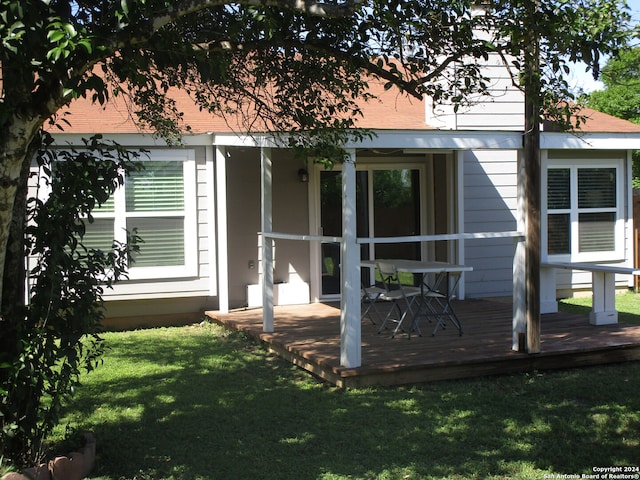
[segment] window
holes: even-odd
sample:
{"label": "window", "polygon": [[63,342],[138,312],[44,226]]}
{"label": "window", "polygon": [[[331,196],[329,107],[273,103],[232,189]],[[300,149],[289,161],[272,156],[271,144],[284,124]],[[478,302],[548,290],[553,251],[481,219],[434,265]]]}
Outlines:
{"label": "window", "polygon": [[590,164],[554,166],[547,169],[547,255],[567,255],[573,260],[595,261],[622,257],[622,246],[623,226],[620,197],[618,191],[620,186],[619,173],[622,167],[616,162],[614,166]]}
{"label": "window", "polygon": [[124,186],[118,190],[110,200],[94,212],[95,222],[87,226],[85,242],[89,247],[108,249],[114,239],[125,243],[127,231],[131,232],[135,229],[144,242],[129,269],[129,278],[134,279],[180,277],[196,275],[197,271],[197,243],[195,193],[195,174],[194,155],[192,151],[173,150],[151,151],[150,159],[144,161],[145,168],[128,176]]}

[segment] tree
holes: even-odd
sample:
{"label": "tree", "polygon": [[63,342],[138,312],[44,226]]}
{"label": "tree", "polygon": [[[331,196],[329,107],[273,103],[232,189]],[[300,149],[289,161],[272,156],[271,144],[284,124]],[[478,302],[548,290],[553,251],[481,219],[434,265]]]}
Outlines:
{"label": "tree", "polygon": [[126,274],[131,255],[137,251],[137,238],[134,234],[125,244],[114,242],[110,249],[94,248],[85,236],[87,224],[93,223],[92,210],[97,206],[102,205],[123,181],[127,172],[139,170],[143,164],[136,160],[140,154],[101,141],[98,136],[90,139],[82,150],[62,150],[48,148],[53,139],[45,135],[36,155],[38,173],[32,177],[35,193],[26,199],[25,255],[31,259],[29,304],[6,309],[9,317],[21,319],[3,330],[3,339],[14,338],[15,344],[5,344],[0,403],[0,449],[3,458],[20,465],[39,459],[41,442],[58,423],[64,403],[77,383],[81,370],[92,370],[99,363],[104,347],[98,328],[103,315],[102,300],[103,291]]}
{"label": "tree", "polygon": [[[27,216],[26,186],[31,160],[40,147],[43,127],[50,119],[62,126],[67,119],[55,117],[60,108],[77,97],[87,97],[100,104],[115,95],[128,96],[132,117],[172,142],[185,126],[169,94],[172,88],[185,89],[202,108],[216,115],[244,118],[243,130],[266,130],[291,132],[284,140],[294,147],[316,146],[323,153],[332,157],[359,113],[357,97],[367,97],[366,75],[375,76],[417,97],[428,94],[436,99],[462,101],[467,93],[484,91],[484,80],[475,61],[461,64],[453,77],[446,68],[462,58],[483,58],[492,46],[474,36],[485,17],[471,15],[468,2],[374,1],[365,4],[358,0],[318,3],[311,0],[244,0],[130,1],[0,0],[0,57],[2,92],[0,107],[0,274],[0,385],[6,388],[2,406],[3,453],[20,463],[36,453],[38,434],[46,431],[46,419],[38,425],[46,397],[41,392],[50,387],[53,403],[69,391],[77,365],[82,331],[91,334],[100,315],[96,305],[82,303],[89,311],[55,301],[76,292],[60,291],[69,275],[85,275],[77,257],[70,263],[62,253],[82,246],[74,236],[64,235],[67,240],[47,262],[51,269],[42,278],[59,287],[57,296],[36,295],[44,303],[23,308],[24,290],[25,220]],[[44,372],[51,377],[36,376],[27,386],[39,391],[33,395],[23,395],[11,386],[25,379],[24,372]],[[69,336],[65,330],[82,311],[91,320]],[[38,318],[38,312],[56,312],[56,338],[44,325],[50,325],[48,317]],[[65,379],[56,383],[57,369],[49,361],[59,353]],[[78,234],[74,220],[54,228]],[[24,413],[24,398],[34,400],[28,415]],[[83,180],[97,173],[75,171]],[[55,350],[59,344],[69,345],[69,349]],[[80,220],[76,214],[59,217]],[[100,301],[93,289],[91,301]],[[88,367],[95,358],[90,353]]]}
{"label": "tree", "polygon": [[[594,91],[582,98],[588,106],[604,113],[640,124],[640,46],[622,51],[616,56],[612,57],[602,69],[601,79],[605,86],[603,90]],[[635,151],[633,157],[633,188],[640,188],[640,151]]]}
{"label": "tree", "polygon": [[637,47],[620,51],[618,55],[609,59],[602,70],[601,79],[605,86],[603,90],[594,91],[585,97],[588,106],[602,112],[640,124],[640,48]]}
{"label": "tree", "polygon": [[21,181],[21,168],[42,125],[64,105],[82,95],[102,104],[112,95],[128,95],[132,102],[132,116],[170,139],[180,127],[180,115],[167,93],[172,86],[187,90],[201,107],[219,115],[247,112],[245,128],[294,132],[291,142],[305,144],[311,132],[342,131],[353,124],[353,117],[360,114],[354,98],[367,95],[362,71],[367,71],[419,97],[425,92],[437,99],[454,96],[460,101],[466,93],[484,89],[484,82],[474,61],[460,66],[456,76],[442,77],[446,66],[464,57],[481,58],[491,47],[473,36],[474,31],[483,18],[469,15],[468,2],[376,1],[365,4],[358,0],[322,3],[287,0],[242,0],[235,2],[212,0],[126,2],[2,0],[1,54],[3,96],[0,111],[0,270],[4,271],[6,245],[16,192]]}
{"label": "tree", "polygon": [[172,88],[185,89],[202,108],[216,115],[244,118],[238,129],[289,132],[284,139],[292,147],[315,147],[328,156],[338,154],[336,147],[349,136],[363,133],[349,129],[360,112],[355,99],[369,96],[366,79],[376,77],[410,95],[461,105],[474,94],[487,92],[488,82],[481,67],[491,54],[501,54],[513,69],[517,84],[522,70],[523,33],[526,29],[542,41],[541,52],[548,53],[543,70],[551,80],[530,93],[544,100],[534,113],[540,119],[542,108],[555,106],[568,90],[561,74],[566,66],[562,58],[585,60],[596,72],[599,53],[617,48],[621,24],[625,19],[618,1],[609,0],[549,1],[523,18],[526,1],[458,0],[313,0],[187,0],[105,1],[87,0],[0,0],[0,57],[2,93],[0,104],[0,273],[0,352],[13,351],[18,338],[10,334],[22,319],[15,307],[25,295],[14,287],[23,267],[26,178],[29,164],[39,145],[43,125],[74,98],[87,97],[102,104],[112,96],[125,94],[130,100],[132,117],[171,141],[186,127],[169,95]]}
{"label": "tree", "polygon": [[526,321],[518,343],[520,349],[532,353],[540,352],[540,309],[541,210],[540,124],[549,119],[562,129],[578,128],[582,119],[575,114],[580,108],[572,101],[576,99],[569,89],[566,79],[571,63],[584,62],[597,78],[599,71],[599,61],[602,55],[611,54],[623,46],[629,34],[629,21],[628,8],[624,2],[593,1],[585,0],[574,2],[560,1],[520,0],[498,1],[486,2],[492,5],[496,48],[504,57],[505,64],[513,67],[512,77],[523,92],[525,103],[525,129],[523,137],[524,177],[522,181],[524,193],[525,227],[526,236],[522,256],[524,260],[526,291],[525,313]]}

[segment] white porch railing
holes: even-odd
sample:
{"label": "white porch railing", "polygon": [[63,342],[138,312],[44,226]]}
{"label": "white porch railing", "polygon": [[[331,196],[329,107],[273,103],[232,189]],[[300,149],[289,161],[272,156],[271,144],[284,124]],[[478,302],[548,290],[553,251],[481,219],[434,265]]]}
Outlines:
{"label": "white porch railing", "polygon": [[[360,312],[360,286],[347,285],[346,295],[342,295],[341,308],[341,360],[343,365],[348,366],[348,355],[355,359],[355,367],[360,365]],[[504,232],[487,232],[387,237],[378,238],[372,237],[360,237],[355,239],[355,244],[371,244],[425,242],[449,240],[465,240],[511,238],[520,245],[525,241],[524,233],[519,231],[506,231]],[[520,338],[525,330],[526,321],[524,304],[525,294],[522,248],[514,248],[513,277],[513,349],[519,348]],[[263,301],[263,320],[265,324],[265,331],[273,331],[273,266],[274,258],[269,255],[262,257],[262,267],[264,275],[263,287],[263,298],[271,301]],[[292,234],[276,232],[262,232],[262,246],[266,247],[268,240],[272,242],[269,250],[273,253],[273,245],[278,239],[317,242],[339,242],[343,244],[342,252],[348,251],[353,252],[357,251],[356,256],[360,257],[360,248],[345,248],[343,238],[330,236]],[[347,279],[341,286],[341,291],[345,290],[345,284],[359,283],[359,273],[351,271],[347,274]],[[360,258],[345,263],[354,266],[353,270],[360,270]],[[460,258],[459,262],[464,263],[464,258]],[[350,329],[346,328],[346,324],[350,324]],[[462,256],[464,250],[460,248]],[[344,342],[349,342],[345,347]]]}
{"label": "white porch railing", "polygon": [[[512,238],[524,240],[524,233],[517,231],[509,231],[505,232],[490,232],[468,233],[448,234],[426,235],[391,237],[358,237],[356,242],[360,244],[379,243],[409,243],[419,241],[463,240],[478,239]],[[342,237],[314,235],[291,234],[275,232],[261,234],[266,238],[279,239],[309,241],[334,242],[342,242]]]}

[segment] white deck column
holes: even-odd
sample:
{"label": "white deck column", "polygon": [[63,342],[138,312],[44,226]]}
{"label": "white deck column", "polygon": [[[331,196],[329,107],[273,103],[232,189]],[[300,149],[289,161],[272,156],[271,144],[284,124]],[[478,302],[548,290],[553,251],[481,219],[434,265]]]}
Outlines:
{"label": "white deck column", "polygon": [[[227,313],[229,309],[229,287],[228,264],[228,231],[227,208],[226,171],[226,147],[217,145],[215,153],[215,203],[217,211],[217,247],[218,283],[217,288],[218,304],[218,308],[221,313]],[[212,238],[213,238],[213,232],[209,231]]]}
{"label": "white deck column", "polygon": [[261,235],[262,247],[262,268],[263,276],[262,283],[263,331],[267,333],[272,333],[274,329],[273,274],[273,239],[265,236],[273,232],[272,204],[272,167],[271,148],[261,147],[261,187],[262,193],[261,216],[261,231],[264,233]]}
{"label": "white deck column", "polygon": [[541,285],[541,292],[540,313],[542,314],[558,312],[557,292],[556,283],[556,269],[552,267],[542,266],[540,271]]}
{"label": "white deck column", "polygon": [[590,323],[596,325],[601,325],[614,324],[618,322],[618,315],[615,304],[615,273],[600,271],[592,271],[592,278],[593,297],[592,302],[592,312],[590,312]]}
{"label": "white deck column", "polygon": [[343,163],[342,190],[343,209],[342,213],[343,223],[343,233],[341,247],[341,319],[340,323],[341,335],[341,365],[348,368],[353,368],[361,366],[361,361],[360,274],[360,249],[357,243],[356,216],[356,153],[354,149],[349,150],[350,158]]}

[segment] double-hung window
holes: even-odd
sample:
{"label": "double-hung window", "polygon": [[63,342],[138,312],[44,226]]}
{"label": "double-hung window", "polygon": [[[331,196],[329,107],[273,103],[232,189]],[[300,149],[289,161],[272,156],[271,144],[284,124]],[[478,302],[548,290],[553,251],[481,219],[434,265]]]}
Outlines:
{"label": "double-hung window", "polygon": [[570,261],[600,261],[624,258],[623,246],[624,224],[622,212],[623,199],[622,194],[622,161],[576,161],[564,163],[550,163],[547,173],[547,252],[549,256],[561,256]]}
{"label": "double-hung window", "polygon": [[139,253],[134,256],[134,262],[129,265],[129,279],[148,279],[193,276],[197,274],[197,242],[195,192],[196,186],[194,152],[189,150],[152,150],[148,159],[142,160],[145,168],[126,177],[124,186],[118,189],[110,200],[93,212],[94,222],[87,225],[87,232],[84,239],[87,246],[95,248],[109,248],[114,239],[124,243],[127,239],[127,233],[135,231],[142,240]]}

